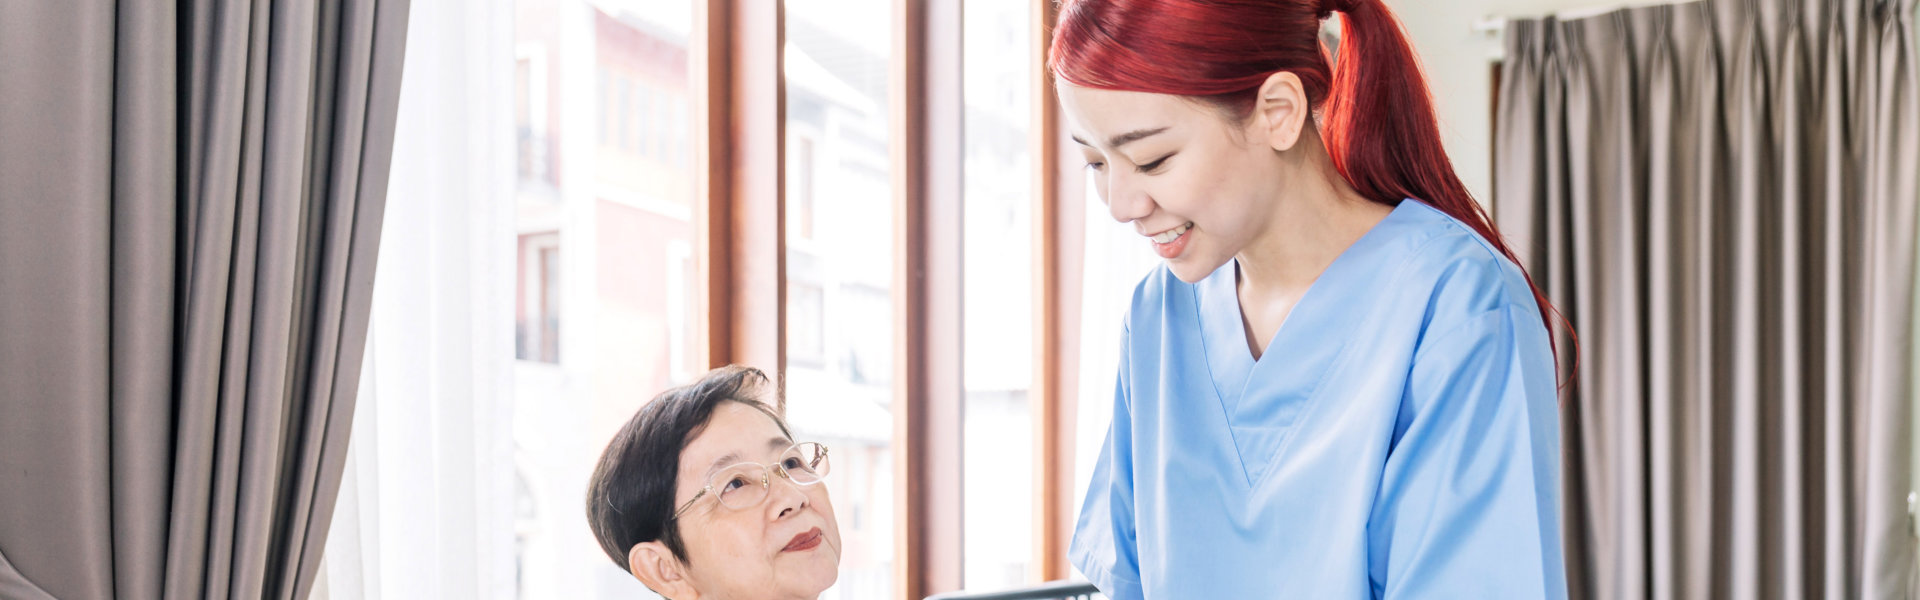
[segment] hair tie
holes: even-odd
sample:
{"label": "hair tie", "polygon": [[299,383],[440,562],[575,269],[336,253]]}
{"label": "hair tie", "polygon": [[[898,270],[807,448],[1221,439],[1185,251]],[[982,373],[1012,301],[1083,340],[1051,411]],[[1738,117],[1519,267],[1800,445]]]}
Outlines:
{"label": "hair tie", "polygon": [[1317,17],[1322,20],[1329,18],[1334,12],[1349,13],[1360,3],[1366,0],[1319,0],[1317,7]]}

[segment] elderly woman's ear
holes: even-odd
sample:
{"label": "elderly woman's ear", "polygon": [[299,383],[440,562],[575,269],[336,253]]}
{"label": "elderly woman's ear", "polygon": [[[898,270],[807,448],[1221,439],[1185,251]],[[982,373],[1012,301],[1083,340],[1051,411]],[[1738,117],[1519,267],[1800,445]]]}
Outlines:
{"label": "elderly woman's ear", "polygon": [[684,567],[661,542],[645,542],[633,546],[628,555],[628,565],[631,573],[650,589],[666,598],[674,600],[696,600],[699,596],[686,579]]}

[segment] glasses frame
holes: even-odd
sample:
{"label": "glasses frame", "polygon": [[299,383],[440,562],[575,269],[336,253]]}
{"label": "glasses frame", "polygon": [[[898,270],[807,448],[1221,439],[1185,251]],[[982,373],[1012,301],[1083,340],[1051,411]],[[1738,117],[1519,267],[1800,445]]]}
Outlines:
{"label": "glasses frame", "polygon": [[[772,466],[755,462],[741,462],[722,468],[721,473],[744,465],[751,465],[759,468],[762,475],[758,480],[764,491],[769,491],[773,475],[777,472],[779,476],[798,486],[809,486],[816,485],[824,481],[824,474],[810,482],[801,482],[794,478],[780,462],[784,461],[776,461]],[[710,482],[698,491],[695,495],[674,512],[669,521],[677,520],[703,498],[710,496],[718,502],[720,495],[712,489],[714,485]],[[820,457],[823,462],[829,459],[829,449],[827,445],[815,442],[798,442],[781,451],[781,456],[803,445],[811,444],[820,447]],[[763,493],[760,500],[749,506],[736,508],[734,510],[744,510],[765,501],[770,494]]]}

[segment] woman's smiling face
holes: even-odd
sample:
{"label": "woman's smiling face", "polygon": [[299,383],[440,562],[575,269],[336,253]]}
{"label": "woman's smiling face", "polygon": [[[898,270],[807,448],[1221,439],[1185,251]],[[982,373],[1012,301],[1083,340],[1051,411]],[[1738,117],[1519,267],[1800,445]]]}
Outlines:
{"label": "woman's smiling face", "polygon": [[1182,96],[1085,88],[1061,81],[1057,84],[1066,122],[1093,174],[1095,188],[1117,222],[1130,225],[1164,259],[1175,276],[1186,282],[1198,282],[1240,252],[1267,228],[1282,181],[1281,166],[1260,118],[1230,119],[1221,108]]}

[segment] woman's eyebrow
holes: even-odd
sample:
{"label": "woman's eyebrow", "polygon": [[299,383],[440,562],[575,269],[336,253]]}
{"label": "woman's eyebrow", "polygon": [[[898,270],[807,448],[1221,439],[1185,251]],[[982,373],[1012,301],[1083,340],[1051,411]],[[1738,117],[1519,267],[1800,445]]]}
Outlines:
{"label": "woman's eyebrow", "polygon": [[[709,477],[719,469],[736,464],[742,459],[739,453],[733,452],[722,456],[713,461],[707,470],[705,477]],[[766,445],[768,450],[781,450],[793,445],[794,443],[791,439],[779,436],[770,437]]]}
{"label": "woman's eyebrow", "polygon": [[[1137,129],[1106,139],[1106,146],[1119,150],[1119,146],[1136,142],[1164,133],[1170,127],[1160,127],[1160,129]],[[1074,135],[1073,142],[1092,149],[1092,144]]]}
{"label": "woman's eyebrow", "polygon": [[[1117,150],[1127,144],[1167,131],[1170,127],[1161,127],[1152,129],[1141,129],[1117,135],[1109,139],[1108,144],[1110,148]],[[1077,136],[1072,136],[1073,141],[1082,145],[1092,147],[1087,142]]]}
{"label": "woman's eyebrow", "polygon": [[709,478],[721,468],[735,464],[741,459],[739,453],[735,452],[721,456],[711,463],[702,479]]}

